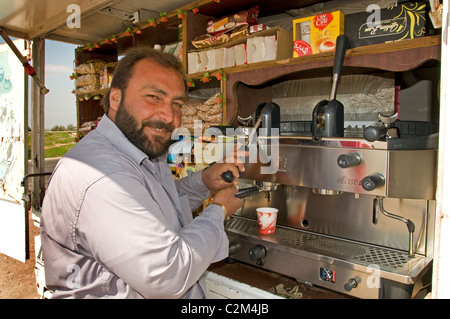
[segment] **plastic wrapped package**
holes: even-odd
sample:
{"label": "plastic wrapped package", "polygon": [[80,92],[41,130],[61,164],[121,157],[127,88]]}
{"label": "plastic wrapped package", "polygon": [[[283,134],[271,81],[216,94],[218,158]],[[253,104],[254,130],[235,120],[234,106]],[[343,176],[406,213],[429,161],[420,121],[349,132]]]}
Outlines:
{"label": "plastic wrapped package", "polygon": [[86,75],[81,75],[77,77],[75,81],[76,87],[79,87],[91,85],[95,85],[99,86],[99,82],[100,83],[98,74],[84,74]]}
{"label": "plastic wrapped package", "polygon": [[78,74],[99,74],[102,69],[102,68],[107,67],[115,67],[115,66],[117,62],[97,61],[92,61],[94,62],[89,62],[81,64],[76,67],[74,71]]}
{"label": "plastic wrapped package", "polygon": [[117,63],[117,62],[95,61],[78,65],[74,70],[77,74],[77,77],[75,81],[76,91],[77,95],[87,94],[97,90],[102,89],[109,87],[112,77],[113,71]]}
{"label": "plastic wrapped package", "polygon": [[229,30],[241,25],[245,24],[254,25],[258,23],[259,7],[257,4],[248,10],[242,11],[236,14],[232,14],[218,19],[210,19],[207,23],[207,33],[212,34],[216,34],[223,31]]}
{"label": "plastic wrapped package", "polygon": [[[220,125],[222,122],[222,104],[218,102],[218,97],[219,93],[214,93],[210,95],[213,90],[199,90],[195,96],[191,96],[187,103],[182,107],[182,121],[181,126],[192,131],[201,129],[202,133],[211,126],[214,125]],[[205,92],[209,94],[206,99]],[[196,123],[199,127],[194,127]],[[194,122],[199,121],[201,122]]]}

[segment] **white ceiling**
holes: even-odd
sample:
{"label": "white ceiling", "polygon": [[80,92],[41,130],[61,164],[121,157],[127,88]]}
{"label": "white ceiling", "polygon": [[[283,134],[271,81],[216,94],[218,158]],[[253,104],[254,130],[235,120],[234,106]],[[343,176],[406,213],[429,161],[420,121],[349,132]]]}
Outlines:
{"label": "white ceiling", "polygon": [[[106,8],[116,9],[122,12],[131,13],[140,10],[144,17],[150,13],[146,10],[157,12],[170,12],[192,2],[192,0],[0,0],[0,28],[4,29],[9,35],[30,40],[41,36],[76,43],[95,41],[125,31],[124,20],[117,17],[98,12]],[[77,4],[81,12],[80,28],[68,28],[67,19],[76,11],[68,10],[70,4]]]}

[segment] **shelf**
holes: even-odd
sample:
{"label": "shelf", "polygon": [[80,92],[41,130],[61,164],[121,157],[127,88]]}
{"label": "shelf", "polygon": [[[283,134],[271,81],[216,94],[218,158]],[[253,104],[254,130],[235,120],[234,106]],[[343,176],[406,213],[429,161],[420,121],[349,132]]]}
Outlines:
{"label": "shelf", "polygon": [[[346,57],[344,61],[344,69],[343,74],[351,67],[360,69],[377,70],[393,72],[402,72],[411,70],[420,66],[429,61],[440,61],[441,47],[441,36],[426,37],[389,43],[359,47],[347,50]],[[334,53],[322,53],[318,54],[288,59],[280,61],[259,63],[224,69],[227,78],[226,85],[226,102],[227,106],[226,123],[232,124],[237,115],[236,86],[240,83],[250,86],[260,86],[279,78],[300,73],[305,71],[320,70],[320,69],[331,70],[334,63]],[[264,98],[264,95],[259,92],[258,97]],[[326,73],[331,77],[330,70]],[[253,106],[258,101],[254,101]]]}
{"label": "shelf", "polygon": [[[366,68],[371,68],[388,71],[397,72],[407,71],[413,69],[430,60],[440,60],[440,52],[441,36],[426,37],[389,43],[359,47],[347,50],[344,66],[348,66]],[[334,52],[329,53],[322,53],[296,58],[292,58],[275,62],[271,61],[246,65],[237,67],[224,69],[230,76],[235,73],[239,73],[239,77],[246,77],[245,72],[263,69],[267,79],[272,78],[274,73],[285,74],[286,67],[295,72],[298,71],[327,67],[331,67],[334,62]],[[253,75],[248,76],[248,80],[243,82],[249,85],[258,85],[266,81]],[[270,70],[276,68],[277,72]]]}
{"label": "shelf", "polygon": [[[344,66],[350,66],[368,68],[373,68],[387,71],[398,72],[409,70],[414,68],[429,60],[440,60],[440,52],[441,36],[426,37],[383,44],[378,44],[367,46],[359,47],[347,50]],[[299,71],[333,66],[334,60],[334,52],[329,53],[322,53],[296,58],[292,58],[276,61],[268,61],[242,65],[233,67],[223,68],[223,72],[230,75],[236,73],[242,76],[242,72],[255,71],[263,69],[269,72],[268,69],[281,67],[288,68],[295,68]],[[248,80],[243,82],[249,85],[258,85],[264,82],[258,77],[250,75]],[[200,78],[206,71],[186,75],[189,78]],[[398,53],[393,60],[391,55],[396,52]],[[217,70],[211,70],[210,75],[219,71]],[[280,73],[284,75],[284,69],[279,69]],[[272,74],[267,74],[267,78],[272,78]]]}
{"label": "shelf", "polygon": [[[180,20],[175,10],[167,14],[168,22],[159,21],[155,27],[150,22],[133,29],[132,37],[125,32],[116,35],[117,43],[108,43],[104,40],[98,42],[94,50],[90,50],[87,46],[78,51],[77,58],[80,64],[89,60],[100,59],[117,58],[126,48],[136,45],[168,44],[178,41],[178,25],[182,23],[182,52],[183,68],[188,79],[197,82],[195,90],[204,85],[200,80],[207,71],[187,75],[187,52],[194,50],[191,41],[206,32],[206,23],[210,17],[219,18],[234,13],[249,9],[256,4],[260,6],[259,18],[266,17],[290,10],[306,7],[325,1],[311,0],[294,0],[278,2],[271,0],[229,0],[218,3],[213,0],[198,0],[179,8],[186,16]],[[302,77],[313,77],[323,75],[331,75],[331,71],[334,61],[334,53],[323,53],[297,58],[291,58],[275,61],[267,61],[208,71],[212,79],[220,72],[225,76],[217,85],[224,96],[224,123],[233,124],[237,114],[237,97],[243,95],[252,95],[245,98],[249,105],[239,105],[244,113],[249,113],[251,108],[261,99],[265,100],[270,98],[270,91],[258,90],[258,86],[262,86],[278,79],[286,79]],[[369,72],[375,70],[394,72],[402,72],[414,69],[428,62],[439,63],[441,50],[441,36],[431,36],[416,39],[354,48],[347,50],[344,66],[344,73],[359,72]],[[84,118],[83,111],[86,106],[99,109],[93,113],[101,113],[101,107],[83,101],[83,107],[78,108],[80,121]]]}

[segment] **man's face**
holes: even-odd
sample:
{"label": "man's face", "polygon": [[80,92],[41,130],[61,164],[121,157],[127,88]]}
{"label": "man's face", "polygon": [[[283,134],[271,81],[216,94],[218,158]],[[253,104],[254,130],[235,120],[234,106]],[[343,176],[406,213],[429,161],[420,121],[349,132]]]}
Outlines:
{"label": "man's face", "polygon": [[110,101],[112,112],[110,117],[129,140],[152,159],[164,154],[172,143],[171,136],[172,131],[181,125],[181,108],[185,102],[185,86],[182,78],[176,70],[166,68],[146,59],[136,63],[125,94],[118,89],[112,89]]}

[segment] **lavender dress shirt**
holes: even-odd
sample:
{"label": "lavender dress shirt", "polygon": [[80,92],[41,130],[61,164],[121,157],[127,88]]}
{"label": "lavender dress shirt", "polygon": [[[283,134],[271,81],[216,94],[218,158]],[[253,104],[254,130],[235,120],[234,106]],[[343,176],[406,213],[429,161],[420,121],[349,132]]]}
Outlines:
{"label": "lavender dress shirt", "polygon": [[208,206],[201,215],[193,219],[191,212],[211,194],[202,181],[200,172],[192,173],[185,178],[175,181],[166,162],[166,155],[152,161],[128,140],[109,118],[104,116],[96,129],[85,137],[68,152],[58,163],[51,178],[43,203],[41,219],[41,230],[47,287],[53,291],[53,298],[205,298],[204,273],[211,263],[221,260],[228,255],[228,240],[223,227],[224,211],[217,205]]}

